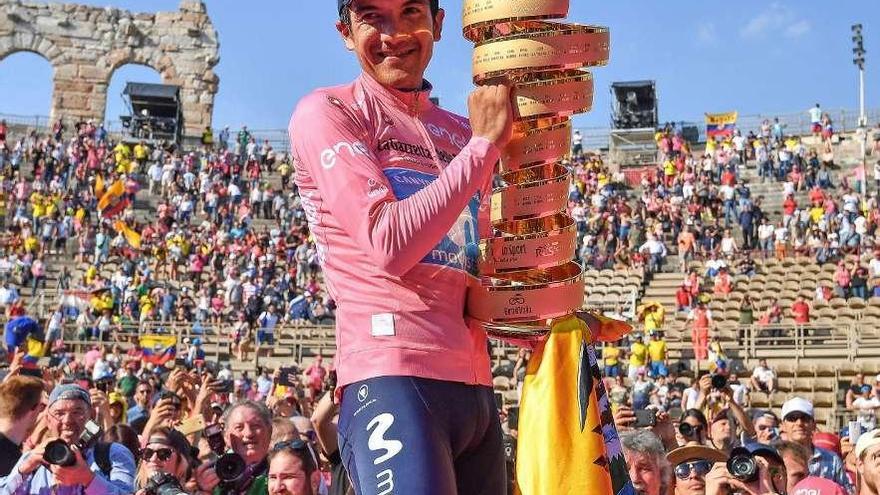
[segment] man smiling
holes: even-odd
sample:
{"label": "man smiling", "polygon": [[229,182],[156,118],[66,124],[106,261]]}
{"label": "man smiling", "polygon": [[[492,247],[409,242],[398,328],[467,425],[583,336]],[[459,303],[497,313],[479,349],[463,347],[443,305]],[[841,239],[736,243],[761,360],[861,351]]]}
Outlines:
{"label": "man smiling", "polygon": [[297,163],[295,178],[324,270],[328,289],[337,304],[337,374],[341,401],[339,425],[340,448],[357,493],[424,493],[428,486],[431,494],[503,494],[506,490],[502,436],[492,390],[485,332],[468,325],[463,317],[468,275],[476,273],[477,221],[499,154],[511,137],[513,120],[510,89],[503,85],[478,88],[469,96],[469,120],[440,109],[429,98],[431,86],[423,76],[441,35],[444,13],[437,0],[338,0],[339,19],[335,25],[347,49],[355,53],[363,74],[351,84],[317,90],[299,102],[290,124],[292,154]]}

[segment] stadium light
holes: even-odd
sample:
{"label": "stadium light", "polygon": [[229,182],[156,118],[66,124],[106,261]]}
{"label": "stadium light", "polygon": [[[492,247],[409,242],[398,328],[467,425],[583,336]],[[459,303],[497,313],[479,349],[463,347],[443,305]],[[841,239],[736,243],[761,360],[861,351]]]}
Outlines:
{"label": "stadium light", "polygon": [[865,57],[866,51],[864,48],[863,25],[859,23],[851,26],[853,46],[853,64],[859,68],[859,101],[860,105],[859,122],[860,127],[867,127],[867,119],[865,111],[865,88],[864,77]]}

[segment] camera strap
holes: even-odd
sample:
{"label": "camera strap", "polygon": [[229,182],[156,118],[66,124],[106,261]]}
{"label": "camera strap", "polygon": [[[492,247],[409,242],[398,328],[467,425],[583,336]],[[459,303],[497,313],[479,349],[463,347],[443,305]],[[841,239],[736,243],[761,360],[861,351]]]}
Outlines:
{"label": "camera strap", "polygon": [[110,459],[110,451],[112,443],[98,442],[95,446],[94,455],[94,459],[102,474],[109,479],[112,468],[112,463]]}

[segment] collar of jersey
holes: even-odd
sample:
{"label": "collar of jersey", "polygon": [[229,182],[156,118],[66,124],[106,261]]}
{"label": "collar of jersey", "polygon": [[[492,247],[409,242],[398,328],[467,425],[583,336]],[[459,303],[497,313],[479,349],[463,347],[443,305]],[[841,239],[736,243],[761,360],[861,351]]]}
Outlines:
{"label": "collar of jersey", "polygon": [[381,84],[368,74],[362,73],[360,77],[361,82],[369,94],[374,96],[386,103],[409,113],[418,114],[423,112],[433,107],[433,103],[430,100],[431,92],[433,88],[430,82],[423,80],[423,85],[422,89],[414,91],[403,91],[387,87]]}

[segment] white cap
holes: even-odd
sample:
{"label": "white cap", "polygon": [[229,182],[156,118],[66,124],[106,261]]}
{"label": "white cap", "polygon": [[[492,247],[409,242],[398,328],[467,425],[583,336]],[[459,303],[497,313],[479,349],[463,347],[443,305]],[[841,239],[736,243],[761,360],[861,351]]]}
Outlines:
{"label": "white cap", "polygon": [[854,451],[856,458],[857,459],[861,458],[862,454],[868,449],[875,446],[880,445],[880,429],[875,429],[863,434],[862,434],[856,444]]}
{"label": "white cap", "polygon": [[784,403],[782,409],[782,419],[783,419],[793,412],[800,412],[810,416],[810,417],[814,417],[814,411],[813,404],[809,401],[800,397],[794,397]]}

